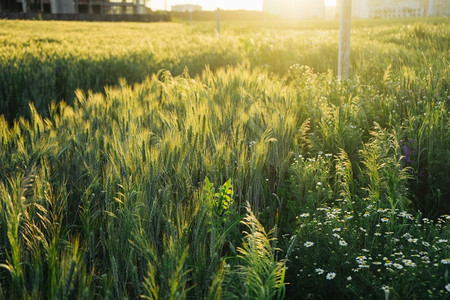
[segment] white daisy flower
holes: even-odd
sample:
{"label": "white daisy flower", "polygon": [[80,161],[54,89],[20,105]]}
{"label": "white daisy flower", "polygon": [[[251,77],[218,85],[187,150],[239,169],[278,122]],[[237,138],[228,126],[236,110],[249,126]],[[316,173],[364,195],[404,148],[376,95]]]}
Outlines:
{"label": "white daisy flower", "polygon": [[403,259],[402,261],[405,265],[406,266],[411,267],[415,267],[416,265],[412,260],[408,259]]}
{"label": "white daisy flower", "polygon": [[308,248],[309,247],[311,247],[315,244],[312,242],[308,241],[304,243],[304,246]]}
{"label": "white daisy flower", "polygon": [[340,246],[344,246],[344,247],[348,245],[348,243],[344,240],[340,240],[339,243]]}

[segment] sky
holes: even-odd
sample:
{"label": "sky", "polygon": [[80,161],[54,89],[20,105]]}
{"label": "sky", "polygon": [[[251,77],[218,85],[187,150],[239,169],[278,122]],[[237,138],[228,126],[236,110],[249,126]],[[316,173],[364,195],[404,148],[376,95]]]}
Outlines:
{"label": "sky", "polygon": [[[168,11],[172,5],[183,4],[194,4],[202,6],[202,10],[214,10],[218,7],[222,9],[233,10],[239,9],[254,10],[262,11],[262,0],[150,0],[150,7],[154,10],[163,10],[166,2],[167,7]],[[335,6],[336,0],[325,0],[325,4],[328,6]]]}

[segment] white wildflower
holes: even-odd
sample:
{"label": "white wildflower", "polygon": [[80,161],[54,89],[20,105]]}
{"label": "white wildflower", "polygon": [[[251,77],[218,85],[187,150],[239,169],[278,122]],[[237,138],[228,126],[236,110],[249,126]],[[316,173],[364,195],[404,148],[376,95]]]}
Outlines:
{"label": "white wildflower", "polygon": [[315,244],[312,242],[308,241],[304,243],[304,246],[308,248],[309,247],[311,247]]}

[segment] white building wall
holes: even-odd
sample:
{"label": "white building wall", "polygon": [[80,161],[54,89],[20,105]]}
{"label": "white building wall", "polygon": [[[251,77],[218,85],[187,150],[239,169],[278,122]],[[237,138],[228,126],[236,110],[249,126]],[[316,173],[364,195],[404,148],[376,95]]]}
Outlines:
{"label": "white building wall", "polygon": [[427,7],[427,15],[432,16],[450,16],[450,0],[428,0]]}
{"label": "white building wall", "polygon": [[[425,16],[429,5],[425,0],[352,0],[352,16],[363,19],[372,18],[392,18],[415,17]],[[338,8],[340,4],[340,1],[338,1]],[[433,0],[437,2],[442,0]],[[450,0],[443,0],[449,2],[450,4]]]}
{"label": "white building wall", "polygon": [[182,4],[180,5],[175,5],[171,6],[171,11],[178,12],[189,12],[198,11],[202,11],[202,7],[200,5],[186,4]]}
{"label": "white building wall", "polygon": [[362,19],[366,19],[369,18],[369,5],[368,1],[370,0],[353,0],[352,11],[352,15],[355,16],[356,16]]}

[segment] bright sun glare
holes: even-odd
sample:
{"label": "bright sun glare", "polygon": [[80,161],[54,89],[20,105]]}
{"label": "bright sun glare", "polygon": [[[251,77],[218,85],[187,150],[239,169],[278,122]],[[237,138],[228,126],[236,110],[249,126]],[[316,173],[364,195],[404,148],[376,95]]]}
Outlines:
{"label": "bright sun glare", "polygon": [[[165,9],[170,10],[172,5],[183,4],[194,4],[202,6],[202,10],[214,10],[218,7],[222,9],[233,10],[239,9],[252,10],[262,11],[263,7],[262,2],[264,0],[150,0],[150,7],[155,10],[161,10]],[[336,0],[324,0],[326,6],[336,6]]]}

